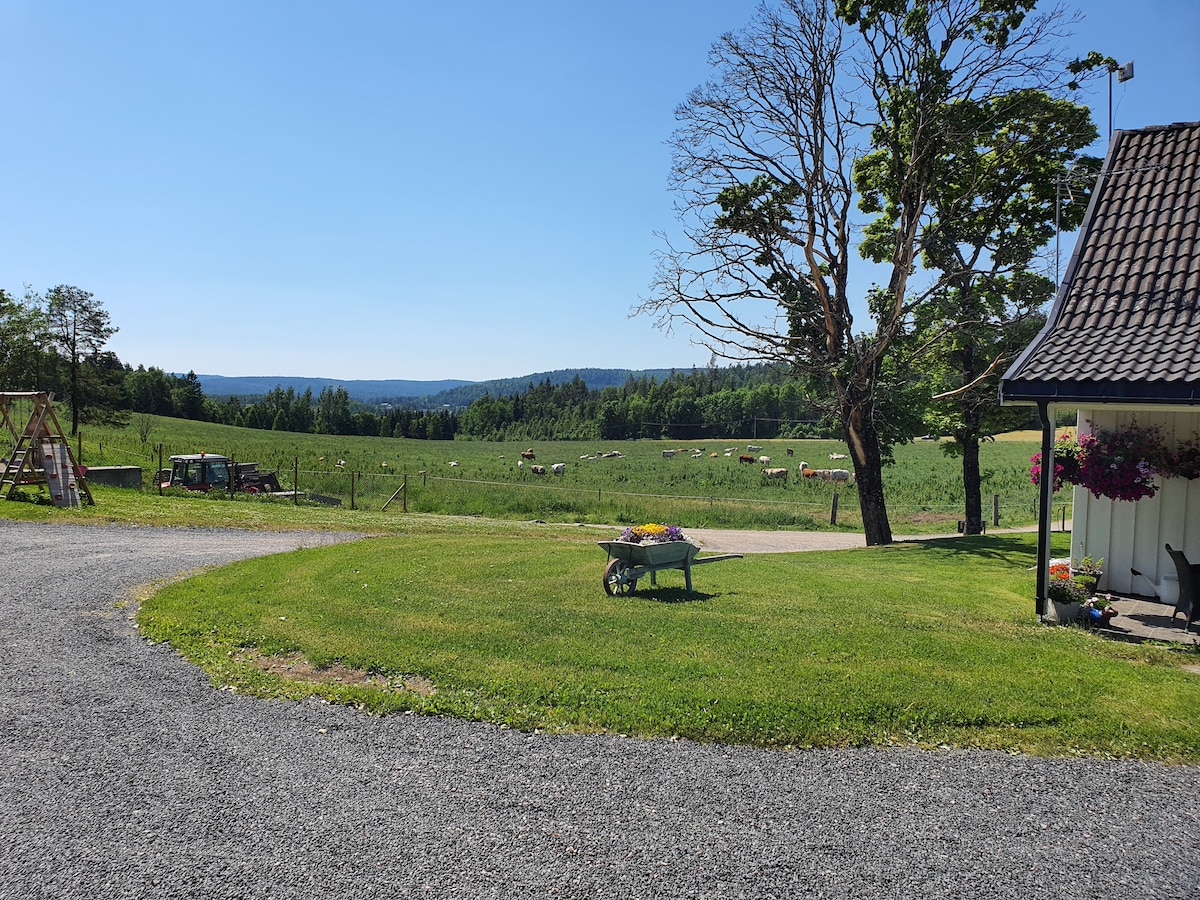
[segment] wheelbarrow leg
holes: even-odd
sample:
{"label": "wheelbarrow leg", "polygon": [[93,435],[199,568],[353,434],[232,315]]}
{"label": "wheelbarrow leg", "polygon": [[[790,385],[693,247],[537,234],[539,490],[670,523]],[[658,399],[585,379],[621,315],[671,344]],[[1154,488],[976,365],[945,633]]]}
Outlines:
{"label": "wheelbarrow leg", "polygon": [[685,583],[688,594],[692,592],[692,565],[690,559],[685,559],[684,564]]}

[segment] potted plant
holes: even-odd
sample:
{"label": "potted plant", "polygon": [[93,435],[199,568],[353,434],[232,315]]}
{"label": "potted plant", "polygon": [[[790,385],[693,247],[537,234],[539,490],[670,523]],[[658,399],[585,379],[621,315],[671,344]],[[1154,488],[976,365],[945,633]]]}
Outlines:
{"label": "potted plant", "polygon": [[1061,624],[1068,624],[1076,621],[1080,616],[1084,601],[1087,599],[1086,589],[1077,582],[1069,578],[1052,578],[1048,585],[1047,591],[1055,613],[1055,619]]}
{"label": "potted plant", "polygon": [[1103,573],[1103,558],[1094,559],[1090,556],[1085,556],[1078,560],[1072,560],[1070,567],[1070,574],[1073,579],[1083,586],[1089,597],[1095,595],[1099,579]]}

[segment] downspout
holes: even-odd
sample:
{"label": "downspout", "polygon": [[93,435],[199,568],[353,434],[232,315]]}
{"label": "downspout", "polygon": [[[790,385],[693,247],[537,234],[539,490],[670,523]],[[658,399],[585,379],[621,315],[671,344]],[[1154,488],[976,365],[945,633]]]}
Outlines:
{"label": "downspout", "polygon": [[1039,400],[1037,406],[1042,429],[1041,472],[1039,484],[1038,549],[1037,557],[1036,612],[1040,619],[1044,619],[1047,613],[1048,579],[1055,465],[1053,436],[1054,428],[1049,413],[1049,400]]}

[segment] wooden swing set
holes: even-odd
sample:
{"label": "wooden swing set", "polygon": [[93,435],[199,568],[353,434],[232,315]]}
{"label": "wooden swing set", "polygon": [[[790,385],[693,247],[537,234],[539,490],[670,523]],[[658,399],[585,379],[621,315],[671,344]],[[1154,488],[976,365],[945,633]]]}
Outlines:
{"label": "wooden swing set", "polygon": [[[55,507],[81,507],[84,497],[90,505],[94,502],[84,476],[71,451],[70,445],[53,410],[53,394],[46,392],[0,392],[0,418],[12,439],[12,447],[8,455],[0,459],[0,499],[13,500],[23,486],[45,486]],[[16,425],[22,418],[16,407],[24,407],[23,400],[32,405],[28,420],[21,429]]]}

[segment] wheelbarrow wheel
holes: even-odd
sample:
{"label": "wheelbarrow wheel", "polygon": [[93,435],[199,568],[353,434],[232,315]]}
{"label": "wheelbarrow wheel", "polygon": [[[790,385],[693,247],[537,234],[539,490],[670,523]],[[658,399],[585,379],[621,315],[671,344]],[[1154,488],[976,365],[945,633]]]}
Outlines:
{"label": "wheelbarrow wheel", "polygon": [[633,592],[636,587],[637,579],[628,577],[628,573],[632,567],[623,559],[612,559],[606,567],[603,578],[603,585],[606,592],[609,596],[625,595]]}

